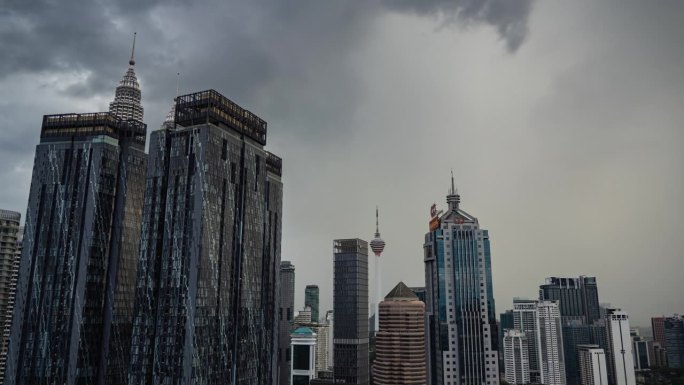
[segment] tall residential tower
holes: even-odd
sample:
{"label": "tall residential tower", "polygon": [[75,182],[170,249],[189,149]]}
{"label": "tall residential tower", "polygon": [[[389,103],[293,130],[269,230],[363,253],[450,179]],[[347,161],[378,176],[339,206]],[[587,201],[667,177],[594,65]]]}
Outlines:
{"label": "tall residential tower", "polygon": [[176,97],[175,119],[152,133],[151,138],[135,304],[136,316],[133,331],[133,344],[129,385],[219,383],[270,385],[278,382],[278,329],[280,253],[282,205],[281,159],[265,150],[267,123],[212,89]]}
{"label": "tall residential tower", "polygon": [[147,155],[145,151],[146,129],[143,119],[139,87],[134,69],[135,62],[132,53],[128,70],[119,84],[109,112],[51,115],[44,116],[35,158],[26,218],[23,250],[19,271],[15,309],[11,332],[5,384],[121,384],[127,382],[135,285],[140,236]]}
{"label": "tall residential tower", "polygon": [[14,302],[16,291],[16,285],[18,270],[21,254],[21,238],[23,234],[23,230],[20,226],[21,214],[17,212],[0,209],[0,326],[2,329],[2,339],[0,342],[0,384],[3,383],[9,338],[9,334],[14,307]]}
{"label": "tall residential tower", "polygon": [[429,232],[425,235],[424,252],[427,296],[428,348],[428,383],[432,385],[499,385],[497,326],[492,284],[490,244],[488,231],[480,228],[477,218],[460,209],[460,197],[455,190],[452,177],[451,191],[447,197],[448,210],[440,215],[433,204]]}

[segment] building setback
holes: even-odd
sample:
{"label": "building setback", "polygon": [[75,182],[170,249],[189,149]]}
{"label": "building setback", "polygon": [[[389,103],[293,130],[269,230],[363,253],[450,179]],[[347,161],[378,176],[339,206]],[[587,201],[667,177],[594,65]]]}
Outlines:
{"label": "building setback", "polygon": [[[107,112],[76,114],[47,115],[43,117],[39,144],[36,149],[25,227],[24,245],[21,259],[5,380],[6,384],[56,383],[67,385],[78,384],[123,384],[126,380],[129,360],[134,293],[147,156],[145,152],[146,127],[142,122],[141,94],[134,68],[133,53],[127,71],[116,90],[114,103],[118,107]],[[122,112],[133,109],[139,112],[134,116],[128,116]]]}
{"label": "building setback", "polygon": [[282,385],[286,385],[290,384],[290,370],[291,366],[290,359],[290,333],[292,329],[294,310],[295,278],[295,266],[289,261],[282,261],[280,265],[280,286],[279,329],[278,361],[279,371],[279,379],[278,384]]}
{"label": "building setback", "polygon": [[266,142],[266,122],[212,89],[177,97],[173,119],[151,134],[150,157],[146,188],[139,267],[135,299],[135,320],[129,385],[202,383],[271,385],[277,383],[279,310],[278,281],[280,258],[282,198],[281,159],[263,149]]}
{"label": "building setback", "polygon": [[385,298],[379,305],[379,329],[376,335],[376,357],[373,368],[373,377],[375,385],[393,385],[397,384],[412,385],[426,385],[426,362],[424,316],[424,303],[401,281]]}
{"label": "building setback", "polygon": [[0,384],[3,383],[7,353],[8,344],[14,306],[18,268],[21,255],[21,241],[23,234],[23,228],[20,226],[21,214],[17,212],[0,209],[0,327],[2,327],[2,339],[0,342]]}
{"label": "building setback", "polygon": [[608,382],[605,352],[597,345],[578,345],[579,359],[580,385],[608,385]]}
{"label": "building setback", "polygon": [[489,232],[479,227],[478,219],[459,208],[460,198],[455,189],[452,176],[451,192],[447,196],[448,210],[443,214],[438,213],[434,205],[431,211],[432,217],[429,227],[429,232],[425,235],[424,252],[427,298],[426,308],[428,328],[427,337],[428,353],[428,383],[432,385],[499,385],[498,354],[498,343],[495,306],[493,294]]}
{"label": "building setback", "polygon": [[368,243],[360,239],[339,239],[334,241],[334,305],[335,325],[333,329],[333,341],[334,347],[333,362],[334,377],[336,381],[342,381],[348,384],[361,385],[369,385],[369,352],[368,289]]}

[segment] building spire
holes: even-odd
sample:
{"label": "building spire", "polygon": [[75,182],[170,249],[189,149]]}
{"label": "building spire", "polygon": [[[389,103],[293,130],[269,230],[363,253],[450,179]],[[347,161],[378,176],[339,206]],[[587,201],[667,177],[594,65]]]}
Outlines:
{"label": "building spire", "polygon": [[109,112],[121,119],[132,119],[141,122],[143,121],[144,110],[141,103],[141,92],[139,83],[136,76],[134,67],[135,61],[134,57],[135,49],[136,33],[134,33],[132,50],[128,69],[120,81],[115,93],[114,99],[110,104]]}
{"label": "building spire", "polygon": [[378,206],[376,206],[376,237],[380,236],[379,235],[379,213]]}
{"label": "building spire", "polygon": [[132,47],[131,56],[128,64],[132,66],[135,65],[135,61],[134,57],[135,51],[135,47],[137,32],[134,32],[133,43]]}
{"label": "building spire", "polygon": [[455,186],[453,171],[453,168],[451,171],[451,188],[448,195],[447,196],[447,202],[449,206],[449,209],[453,211],[458,211],[459,207],[460,200],[460,196]]}

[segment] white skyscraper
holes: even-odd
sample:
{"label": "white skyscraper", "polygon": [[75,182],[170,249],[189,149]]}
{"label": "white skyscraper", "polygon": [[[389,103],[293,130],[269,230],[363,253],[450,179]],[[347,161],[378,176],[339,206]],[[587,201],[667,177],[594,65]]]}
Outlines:
{"label": "white skyscraper", "polygon": [[615,385],[635,385],[636,383],[630,331],[629,318],[627,313],[618,309],[607,309],[606,320],[606,332],[607,336],[609,368],[612,374],[612,383]]}
{"label": "white skyscraper", "polygon": [[604,350],[597,345],[578,345],[580,380],[580,385],[608,385],[606,360]]}
{"label": "white skyscraper", "polygon": [[528,350],[528,339],[525,333],[515,329],[505,330],[503,341],[505,368],[505,379],[510,384],[530,384],[530,379],[529,359]]}
{"label": "white skyscraper", "polygon": [[547,385],[566,385],[565,370],[565,364],[563,346],[560,311],[557,301],[539,301],[537,309],[538,315],[538,342],[540,346],[541,379],[541,383]]}
{"label": "white skyscraper", "polygon": [[513,304],[513,313],[514,329],[524,332],[528,343],[528,349],[530,377],[529,382],[535,384],[541,383],[541,377],[540,362],[539,358],[541,355],[538,331],[538,300],[514,299]]}

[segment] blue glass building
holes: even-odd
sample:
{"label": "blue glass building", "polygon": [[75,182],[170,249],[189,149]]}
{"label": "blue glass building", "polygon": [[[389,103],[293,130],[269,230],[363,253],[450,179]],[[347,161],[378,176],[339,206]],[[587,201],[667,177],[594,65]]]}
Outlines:
{"label": "blue glass building", "polygon": [[424,253],[427,299],[426,306],[428,349],[428,383],[432,385],[499,385],[497,326],[492,284],[490,244],[488,231],[480,228],[477,219],[459,208],[460,197],[455,190],[452,177],[452,191],[447,197],[448,210],[442,214],[433,209],[433,216],[430,222],[430,231],[425,235]]}

